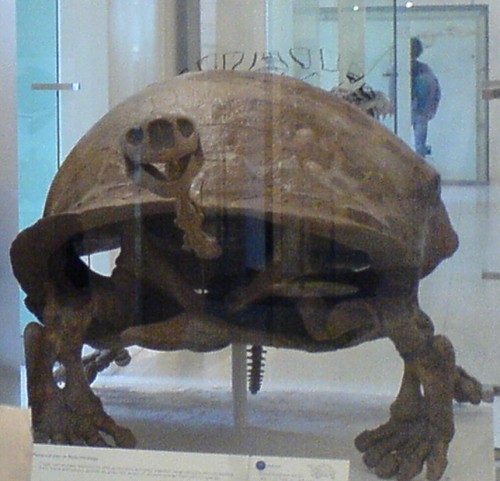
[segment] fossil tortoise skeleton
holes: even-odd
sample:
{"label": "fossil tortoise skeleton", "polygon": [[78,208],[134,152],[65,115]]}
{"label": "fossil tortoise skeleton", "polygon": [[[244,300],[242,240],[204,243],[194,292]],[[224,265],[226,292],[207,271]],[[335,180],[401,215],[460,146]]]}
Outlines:
{"label": "fossil tortoise skeleton", "polygon": [[[133,433],[113,422],[90,387],[82,361],[82,345],[118,352],[131,344],[164,351],[183,349],[203,352],[222,348],[234,342],[322,352],[346,348],[379,338],[390,338],[405,363],[402,384],[386,424],[357,436],[355,444],[377,476],[410,480],[426,466],[428,479],[439,480],[447,464],[447,450],[454,433],[453,400],[480,403],[482,385],[455,364],[453,347],[446,337],[434,334],[433,323],[418,305],[418,282],[457,249],[458,242],[440,197],[440,180],[437,173],[393,134],[352,104],[298,80],[261,73],[206,72],[180,76],[165,83],[152,85],[110,111],[76,144],[53,181],[42,219],[19,234],[11,248],[13,271],[27,295],[26,304],[39,320],[26,326],[25,342],[29,398],[32,407],[34,432],[38,441],[72,444],[134,446]],[[96,274],[82,262],[81,256],[120,247],[120,253],[110,277]],[[61,388],[53,377],[54,366],[63,364],[67,379]]]}

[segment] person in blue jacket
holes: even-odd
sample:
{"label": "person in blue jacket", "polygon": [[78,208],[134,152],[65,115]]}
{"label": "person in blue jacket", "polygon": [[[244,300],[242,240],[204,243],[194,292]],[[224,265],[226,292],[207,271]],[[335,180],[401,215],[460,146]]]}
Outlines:
{"label": "person in blue jacket", "polygon": [[411,101],[412,125],[414,132],[415,151],[424,157],[430,153],[430,148],[427,144],[428,123],[436,114],[441,97],[441,91],[439,82],[436,76],[432,70],[427,64],[417,60],[423,51],[423,45],[421,40],[414,36],[411,40]]}

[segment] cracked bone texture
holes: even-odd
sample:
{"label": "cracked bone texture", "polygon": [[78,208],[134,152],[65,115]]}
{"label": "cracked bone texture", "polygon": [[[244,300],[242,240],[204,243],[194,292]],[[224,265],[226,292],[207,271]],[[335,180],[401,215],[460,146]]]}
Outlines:
{"label": "cracked bone texture", "polygon": [[[152,85],[107,113],[74,147],[52,183],[42,219],[19,234],[11,248],[12,268],[27,296],[26,303],[39,322],[29,327],[25,336],[29,392],[35,434],[44,441],[76,444],[132,446],[133,434],[113,422],[90,387],[80,353],[83,344],[117,353],[131,344],[162,350],[187,349],[203,352],[220,349],[234,342],[321,352],[347,348],[379,338],[389,338],[404,361],[405,375],[386,424],[358,436],[356,443],[368,468],[380,476],[409,480],[426,468],[429,479],[441,479],[447,464],[447,451],[454,432],[453,401],[479,403],[482,385],[458,365],[450,341],[435,332],[431,321],[418,305],[418,282],[454,253],[459,243],[440,197],[440,178],[433,168],[378,122],[350,103],[296,79],[260,73],[205,72],[181,76],[162,84]],[[116,266],[109,278],[92,272],[79,257],[120,247]],[[52,371],[56,365],[64,366],[65,387],[58,387]]]}

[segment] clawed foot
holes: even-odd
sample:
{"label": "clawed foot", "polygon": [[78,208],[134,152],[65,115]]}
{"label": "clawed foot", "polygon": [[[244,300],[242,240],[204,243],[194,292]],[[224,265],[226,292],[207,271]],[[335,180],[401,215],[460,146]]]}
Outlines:
{"label": "clawed foot", "polygon": [[136,444],[135,438],[131,431],[118,425],[105,413],[101,401],[92,393],[82,396],[77,400],[71,400],[64,389],[56,389],[50,397],[50,401],[44,403],[40,410],[34,409],[33,414],[34,442],[47,443],[107,447],[112,445],[125,448],[133,448]]}
{"label": "clawed foot", "polygon": [[447,453],[448,447],[447,436],[443,435],[430,425],[425,415],[411,421],[399,421],[392,418],[386,423],[375,429],[363,432],[356,438],[355,443],[358,450],[364,453],[363,459],[366,465],[373,470],[380,478],[387,479],[395,476],[400,481],[409,481],[421,472],[425,462],[427,466],[427,479],[434,481],[439,480],[443,474],[447,465]]}

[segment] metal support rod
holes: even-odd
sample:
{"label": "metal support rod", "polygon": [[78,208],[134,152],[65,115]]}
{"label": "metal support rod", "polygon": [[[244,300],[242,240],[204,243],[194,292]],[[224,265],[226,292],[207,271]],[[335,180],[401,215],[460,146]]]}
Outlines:
{"label": "metal support rod", "polygon": [[244,428],[247,423],[247,393],[246,352],[247,346],[244,344],[232,344],[232,382],[233,404],[233,416],[235,427],[239,429]]}

